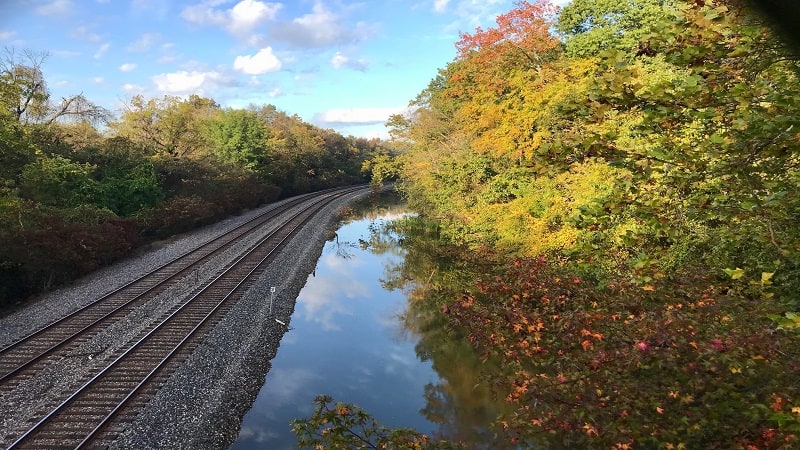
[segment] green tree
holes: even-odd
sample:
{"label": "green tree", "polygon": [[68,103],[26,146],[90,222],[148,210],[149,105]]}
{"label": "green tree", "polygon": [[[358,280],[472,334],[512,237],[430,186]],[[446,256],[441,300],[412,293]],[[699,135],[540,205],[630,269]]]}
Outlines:
{"label": "green tree", "polygon": [[40,156],[34,161],[24,167],[20,176],[20,196],[50,206],[70,208],[85,204],[93,204],[98,192],[97,183],[92,176],[97,167],[87,164],[79,164],[56,154],[55,156]]}
{"label": "green tree", "polygon": [[219,110],[205,125],[205,136],[211,146],[215,155],[224,161],[236,164],[251,171],[266,173],[272,157],[267,146],[269,130],[261,117],[255,112],[237,109]]}
{"label": "green tree", "polygon": [[657,27],[657,22],[672,14],[676,4],[676,0],[572,0],[560,11],[556,26],[559,32],[566,37],[566,53],[571,56],[582,57],[597,56],[601,51],[614,49],[625,52],[635,53],[641,41]]}

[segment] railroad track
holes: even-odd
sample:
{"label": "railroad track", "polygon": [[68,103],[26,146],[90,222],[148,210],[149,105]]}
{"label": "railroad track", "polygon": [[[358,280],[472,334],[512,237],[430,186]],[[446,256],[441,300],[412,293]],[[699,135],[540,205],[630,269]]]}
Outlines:
{"label": "railroad track", "polygon": [[[106,445],[175,368],[185,359],[202,339],[248,289],[263,270],[274,252],[321,208],[337,198],[362,188],[348,188],[304,197],[275,208],[256,218],[108,294],[73,314],[0,351],[0,400],[4,391],[12,390],[46,367],[56,364],[73,348],[87,341],[138,307],[188,276],[200,265],[260,228],[280,214],[291,216],[284,223],[270,231],[230,263],[220,268],[211,280],[143,329],[140,334],[118,349],[90,374],[77,389],[52,403],[61,402],[49,412],[31,420],[32,426],[27,426],[9,438],[11,448],[93,447]],[[305,202],[306,207],[297,206]]]}

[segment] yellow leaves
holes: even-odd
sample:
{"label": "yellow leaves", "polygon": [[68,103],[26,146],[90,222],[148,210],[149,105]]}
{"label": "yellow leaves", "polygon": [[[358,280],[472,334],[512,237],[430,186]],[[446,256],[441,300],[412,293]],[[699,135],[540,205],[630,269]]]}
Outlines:
{"label": "yellow leaves", "polygon": [[731,269],[727,268],[723,270],[731,279],[736,280],[740,279],[745,275],[745,271],[742,269],[737,267],[736,269]]}
{"label": "yellow leaves", "polygon": [[598,432],[596,428],[592,425],[586,422],[582,428],[588,436],[598,436]]}

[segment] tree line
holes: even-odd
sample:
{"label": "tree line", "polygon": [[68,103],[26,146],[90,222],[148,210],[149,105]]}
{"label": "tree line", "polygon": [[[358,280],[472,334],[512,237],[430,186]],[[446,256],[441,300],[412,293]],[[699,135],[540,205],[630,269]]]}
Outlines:
{"label": "tree line", "polygon": [[0,64],[0,262],[0,306],[7,305],[88,272],[130,253],[140,244],[200,226],[278,198],[335,186],[364,182],[369,174],[362,173],[363,162],[387,151],[381,140],[345,137],[332,130],[319,128],[269,105],[254,105],[241,109],[221,107],[214,99],[197,96],[150,98],[134,96],[118,116],[78,95],[56,101],[50,95],[42,69],[48,54],[7,48]]}

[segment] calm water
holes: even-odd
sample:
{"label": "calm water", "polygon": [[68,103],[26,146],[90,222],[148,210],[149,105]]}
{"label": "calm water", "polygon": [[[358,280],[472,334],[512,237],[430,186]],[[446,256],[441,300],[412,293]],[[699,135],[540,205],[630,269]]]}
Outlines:
{"label": "calm water", "polygon": [[354,220],[337,230],[338,240],[326,243],[316,269],[299,295],[291,323],[293,329],[285,335],[267,376],[265,384],[251,410],[244,418],[239,438],[232,447],[236,449],[255,448],[283,449],[296,448],[294,435],[289,428],[290,420],[310,416],[313,412],[312,401],[316,395],[326,393],[338,400],[358,404],[388,426],[405,426],[432,433],[436,427],[418,413],[426,405],[422,395],[425,385],[438,381],[430,363],[419,361],[414,350],[415,341],[405,332],[398,318],[405,308],[405,298],[402,292],[384,290],[379,281],[387,264],[397,264],[402,257],[399,250],[376,255],[357,246],[359,239],[369,240],[371,226],[379,226],[395,213],[385,213],[381,218]]}
{"label": "calm water", "polygon": [[418,330],[427,326],[413,325],[415,318],[427,315],[409,311],[409,302],[404,290],[387,290],[380,281],[404,262],[404,253],[398,244],[397,236],[384,229],[385,222],[404,213],[398,207],[388,208],[382,207],[344,225],[337,232],[337,239],[326,243],[315,270],[300,293],[291,322],[293,329],[285,335],[260,393],[251,410],[244,416],[238,440],[232,445],[232,449],[296,449],[295,437],[289,426],[290,420],[309,417],[313,412],[313,398],[319,394],[328,394],[338,401],[355,403],[374,416],[381,424],[391,427],[409,427],[428,434],[471,441],[479,448],[488,435],[483,425],[494,416],[494,411],[486,406],[486,394],[475,388],[477,382],[468,361],[471,351],[461,342],[442,342],[443,332],[435,330],[426,338]]}

